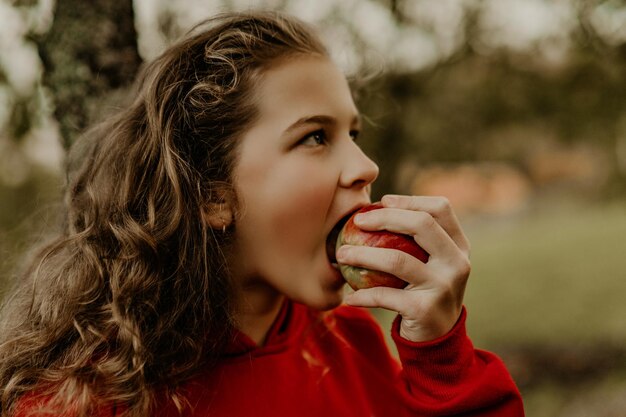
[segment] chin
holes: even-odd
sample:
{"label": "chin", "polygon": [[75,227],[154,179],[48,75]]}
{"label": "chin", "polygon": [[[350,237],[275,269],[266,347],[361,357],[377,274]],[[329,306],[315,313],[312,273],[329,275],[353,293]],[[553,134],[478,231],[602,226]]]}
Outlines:
{"label": "chin", "polygon": [[334,292],[332,291],[327,291],[323,292],[319,298],[315,299],[307,298],[309,299],[304,299],[300,302],[315,310],[324,311],[331,310],[341,305],[343,298],[343,289]]}
{"label": "chin", "polygon": [[337,301],[339,302],[330,302],[323,305],[317,308],[316,309],[320,311],[326,311],[334,309],[340,306],[342,302],[342,300]]}
{"label": "chin", "polygon": [[331,310],[341,305],[343,301],[343,288],[338,292],[336,292],[329,296],[324,300],[317,309],[321,311]]}

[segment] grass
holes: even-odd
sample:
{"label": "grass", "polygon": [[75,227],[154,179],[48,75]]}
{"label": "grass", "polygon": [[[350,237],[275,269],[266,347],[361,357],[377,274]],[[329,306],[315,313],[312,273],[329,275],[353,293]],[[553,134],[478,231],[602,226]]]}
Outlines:
{"label": "grass", "polygon": [[[472,245],[472,273],[466,292],[465,303],[468,309],[468,332],[477,346],[493,349],[503,346],[536,344],[553,345],[594,343],[599,340],[617,343],[626,341],[626,249],[626,203],[591,206],[566,203],[549,206],[509,219],[471,220],[463,223]],[[383,326],[387,327],[394,314],[383,311],[374,311]]]}
{"label": "grass", "polygon": [[623,299],[626,294],[626,204],[616,203],[603,206],[580,206],[565,203],[508,222],[470,225],[468,233],[473,245],[472,259],[473,269],[466,295],[466,304],[470,313],[468,327],[470,334],[477,344],[489,347],[520,344],[544,344],[553,345],[594,343],[601,340],[617,343],[626,342],[626,304]]}

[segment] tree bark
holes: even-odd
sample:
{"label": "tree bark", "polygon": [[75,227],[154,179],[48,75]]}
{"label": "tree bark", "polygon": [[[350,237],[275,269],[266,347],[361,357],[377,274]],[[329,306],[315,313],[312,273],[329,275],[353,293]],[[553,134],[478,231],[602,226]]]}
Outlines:
{"label": "tree bark", "polygon": [[38,42],[40,54],[44,65],[44,85],[51,91],[54,108],[54,115],[59,123],[63,144],[67,150],[78,134],[93,122],[103,111],[103,105],[111,103],[113,97],[131,83],[142,62],[138,52],[132,0],[95,0],[87,2],[83,0],[57,0],[54,20],[50,31]]}

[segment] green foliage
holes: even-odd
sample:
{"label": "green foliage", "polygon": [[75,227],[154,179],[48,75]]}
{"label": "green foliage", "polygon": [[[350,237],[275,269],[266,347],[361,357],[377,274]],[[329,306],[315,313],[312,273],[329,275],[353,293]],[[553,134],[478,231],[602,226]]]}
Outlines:
{"label": "green foliage", "polygon": [[[359,103],[362,111],[378,125],[366,131],[363,139],[364,147],[370,150],[381,166],[382,176],[377,189],[378,193],[394,191],[394,178],[399,162],[409,160],[416,164],[449,163],[484,160],[504,161],[524,168],[524,160],[538,141],[554,140],[567,147],[580,142],[603,148],[607,155],[612,155],[619,132],[620,120],[626,112],[626,45],[597,50],[578,44],[569,61],[551,65],[531,56],[502,51],[487,55],[478,53],[468,48],[448,62],[423,72],[414,74],[388,74],[372,86],[373,90],[364,94]],[[616,167],[611,167],[613,182],[622,180]]]}
{"label": "green foliage", "polygon": [[9,120],[10,134],[13,139],[18,140],[24,137],[30,130],[33,124],[32,118],[35,113],[32,110],[31,100],[27,98],[21,98],[13,105],[11,115]]}

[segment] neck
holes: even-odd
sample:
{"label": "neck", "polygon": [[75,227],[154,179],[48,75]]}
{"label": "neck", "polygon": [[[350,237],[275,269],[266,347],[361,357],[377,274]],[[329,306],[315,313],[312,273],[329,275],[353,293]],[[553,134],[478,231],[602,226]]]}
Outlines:
{"label": "neck", "polygon": [[284,301],[285,296],[263,285],[252,285],[252,286],[243,287],[236,301],[236,317],[238,329],[252,339],[257,345],[261,346],[265,343],[267,334],[269,330],[276,318]]}

